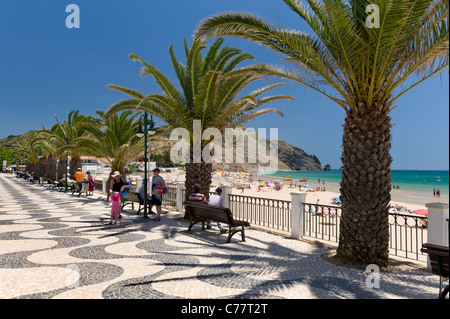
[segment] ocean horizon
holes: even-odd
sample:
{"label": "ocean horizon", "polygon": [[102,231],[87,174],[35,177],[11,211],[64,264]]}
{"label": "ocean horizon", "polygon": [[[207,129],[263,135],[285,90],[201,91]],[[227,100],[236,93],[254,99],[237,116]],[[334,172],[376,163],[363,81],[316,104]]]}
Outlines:
{"label": "ocean horizon", "polygon": [[[433,196],[433,190],[440,190],[440,196],[448,198],[449,192],[449,170],[391,170],[392,186],[395,186],[395,191],[401,191],[412,192],[429,196],[429,195]],[[342,170],[333,169],[330,171],[278,171],[267,176],[274,177],[278,177],[283,178],[288,176],[295,182],[299,182],[300,179],[305,179],[315,187],[319,185],[319,178],[321,187],[326,187],[327,183],[340,184],[342,177]]]}

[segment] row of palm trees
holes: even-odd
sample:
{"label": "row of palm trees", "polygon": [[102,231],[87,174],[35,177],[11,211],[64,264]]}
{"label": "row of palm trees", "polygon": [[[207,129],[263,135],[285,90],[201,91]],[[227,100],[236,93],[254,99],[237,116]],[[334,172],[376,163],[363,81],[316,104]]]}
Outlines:
{"label": "row of palm trees", "polygon": [[[204,19],[196,31],[192,47],[185,42],[186,64],[177,61],[171,45],[169,55],[179,83],[179,88],[155,67],[133,54],[129,57],[143,64],[141,75],[154,77],[162,92],[146,95],[135,90],[115,85],[109,87],[127,94],[128,98],[112,106],[101,118],[103,125],[110,116],[125,111],[148,112],[160,118],[171,127],[184,127],[193,136],[192,119],[201,119],[203,127],[215,127],[220,129],[245,123],[255,117],[270,112],[282,113],[273,109],[259,109],[261,105],[276,100],[293,99],[287,96],[259,97],[282,83],[276,83],[243,96],[237,96],[249,84],[264,77],[274,76],[307,86],[336,102],[347,113],[344,126],[342,159],[343,165],[341,188],[342,216],[338,254],[340,258],[385,266],[389,265],[389,244],[388,210],[390,205],[391,125],[390,113],[397,105],[398,99],[411,89],[447,68],[449,63],[448,53],[449,39],[449,0],[306,0],[308,6],[296,0],[283,0],[290,9],[309,25],[312,34],[278,27],[267,20],[248,13],[223,13]],[[238,68],[240,63],[253,57],[235,48],[223,47],[221,38],[215,40],[203,58],[202,51],[207,49],[205,41],[212,38],[225,36],[243,38],[284,54],[291,67],[278,67],[260,63]],[[206,195],[211,183],[211,165],[207,163],[191,163],[186,166],[187,177],[186,188],[191,188],[193,183],[201,184]],[[67,135],[89,132],[92,140],[101,141],[102,131],[91,132],[82,124],[73,132],[62,125],[54,130],[61,151],[69,148],[64,142]],[[367,23],[369,4],[377,6],[377,13],[371,17],[378,20],[375,28]],[[107,147],[117,148],[121,145],[105,140]],[[97,144],[99,154],[102,146]]]}
{"label": "row of palm trees", "polygon": [[[36,176],[41,175],[46,179],[56,180],[62,178],[66,171],[66,160],[70,157],[68,172],[73,176],[77,169],[81,167],[81,155],[90,155],[105,158],[112,171],[124,172],[125,167],[131,162],[140,158],[143,154],[141,140],[135,134],[138,123],[135,119],[136,115],[129,111],[112,115],[106,119],[103,111],[96,111],[97,117],[81,115],[77,110],[69,112],[67,120],[61,122],[56,117],[56,123],[48,129],[44,127],[37,131],[31,131],[23,135],[16,141],[15,156],[23,161],[26,157],[29,172],[34,171]],[[41,172],[37,171],[41,165]]]}
{"label": "row of palm trees", "polygon": [[[37,164],[41,161],[45,177],[53,179],[64,174],[67,154],[71,158],[69,172],[72,176],[81,165],[81,155],[90,155],[105,158],[111,168],[111,172],[118,171],[123,173],[129,163],[143,157],[143,140],[136,135],[140,123],[138,115],[144,112],[154,114],[168,125],[158,132],[163,133],[170,129],[185,128],[190,132],[190,150],[193,150],[194,137],[193,126],[194,120],[201,119],[202,131],[210,126],[222,131],[227,127],[235,127],[243,124],[258,116],[271,112],[275,112],[283,116],[281,111],[271,108],[260,108],[267,103],[280,100],[292,100],[292,97],[284,95],[261,96],[265,93],[285,83],[274,83],[238,97],[240,93],[252,83],[266,78],[258,74],[245,72],[241,73],[238,67],[241,63],[254,57],[236,48],[223,45],[224,39],[218,39],[208,48],[203,40],[195,40],[191,46],[185,41],[185,63],[180,62],[176,57],[171,45],[169,55],[178,79],[181,90],[156,68],[135,55],[130,55],[131,59],[139,61],[143,64],[141,75],[154,77],[162,92],[148,95],[116,85],[107,86],[127,94],[131,97],[112,105],[106,112],[97,110],[96,117],[80,115],[78,110],[70,112],[67,119],[62,123],[56,118],[56,123],[49,130],[44,127],[40,130],[25,134],[16,153],[28,157],[28,163],[35,166],[33,170],[37,173]],[[202,185],[201,191],[208,197],[211,184],[212,163],[195,163],[186,162],[186,189],[192,189],[195,183]],[[203,140],[202,149],[210,140]],[[43,160],[39,159],[39,152],[42,152]]]}

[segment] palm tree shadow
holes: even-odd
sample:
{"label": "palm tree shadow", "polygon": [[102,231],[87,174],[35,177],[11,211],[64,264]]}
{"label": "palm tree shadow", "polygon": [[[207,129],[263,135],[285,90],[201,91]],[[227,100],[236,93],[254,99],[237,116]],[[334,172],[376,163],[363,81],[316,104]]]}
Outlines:
{"label": "palm tree shadow", "polygon": [[[340,277],[337,269],[333,271],[334,265],[330,264],[325,267],[329,271],[324,271],[318,275],[318,269],[311,269],[311,265],[317,265],[324,261],[321,256],[324,252],[329,251],[329,248],[319,245],[305,252],[301,252],[275,242],[266,242],[248,234],[246,243],[241,243],[237,240],[232,239],[231,243],[226,243],[226,236],[218,236],[207,231],[189,231],[185,230],[178,232],[178,234],[196,239],[194,242],[181,240],[178,237],[178,242],[196,246],[191,248],[214,248],[214,252],[209,252],[204,258],[223,259],[224,263],[212,265],[208,263],[196,265],[200,268],[195,277],[187,278],[155,279],[147,284],[164,281],[196,279],[211,285],[229,288],[239,288],[243,289],[242,293],[229,298],[246,299],[255,297],[270,298],[283,296],[282,291],[288,291],[294,289],[308,289],[313,297],[320,298],[360,298],[367,299],[380,298],[377,293],[366,288],[364,280],[356,281]],[[251,242],[259,242],[258,248]]]}

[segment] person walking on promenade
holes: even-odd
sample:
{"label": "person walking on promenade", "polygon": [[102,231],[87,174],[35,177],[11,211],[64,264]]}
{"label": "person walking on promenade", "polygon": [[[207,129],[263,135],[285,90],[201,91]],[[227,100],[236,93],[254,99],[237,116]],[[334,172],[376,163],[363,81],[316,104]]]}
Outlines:
{"label": "person walking on promenade", "polygon": [[[125,182],[121,175],[119,171],[115,171],[112,177],[113,177],[110,183],[110,187],[109,194],[112,196],[113,193],[116,192],[120,193],[122,186],[124,186]],[[121,207],[119,207],[119,213],[118,217],[121,218],[122,218],[121,211]]]}
{"label": "person walking on promenade", "polygon": [[84,174],[82,172],[81,168],[78,168],[77,172],[74,174],[76,181],[77,184],[79,188],[80,194],[81,195],[82,188],[83,182],[83,178]]}
{"label": "person walking on promenade", "polygon": [[93,178],[89,170],[88,172],[87,170],[86,175],[86,179],[88,183],[88,193],[86,194],[87,196],[90,195],[92,196],[95,188],[95,183]]}
{"label": "person walking on promenade", "polygon": [[152,220],[156,222],[161,220],[161,215],[162,211],[161,207],[162,203],[162,195],[166,193],[167,188],[164,179],[159,175],[160,169],[156,167],[153,171],[152,184],[151,198],[150,203],[149,210],[151,213],[153,205],[154,206],[156,206],[156,212],[157,210],[156,217]]}
{"label": "person walking on promenade", "polygon": [[111,196],[111,200],[112,204],[111,209],[111,216],[109,224],[112,224],[114,218],[114,225],[117,225],[118,219],[120,212],[121,205],[120,194],[119,192],[115,191]]}

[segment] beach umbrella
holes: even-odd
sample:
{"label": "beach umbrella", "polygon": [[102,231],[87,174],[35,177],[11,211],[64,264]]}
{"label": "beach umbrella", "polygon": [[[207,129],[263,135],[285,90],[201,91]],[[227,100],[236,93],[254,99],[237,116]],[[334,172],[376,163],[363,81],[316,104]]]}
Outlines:
{"label": "beach umbrella", "polygon": [[418,209],[414,211],[415,214],[427,216],[428,214],[428,209]]}
{"label": "beach umbrella", "polygon": [[303,187],[307,188],[310,187],[308,184],[304,184]]}
{"label": "beach umbrella", "polygon": [[330,200],[334,201],[332,200],[340,201],[340,199],[337,195],[336,197],[334,197]]}

